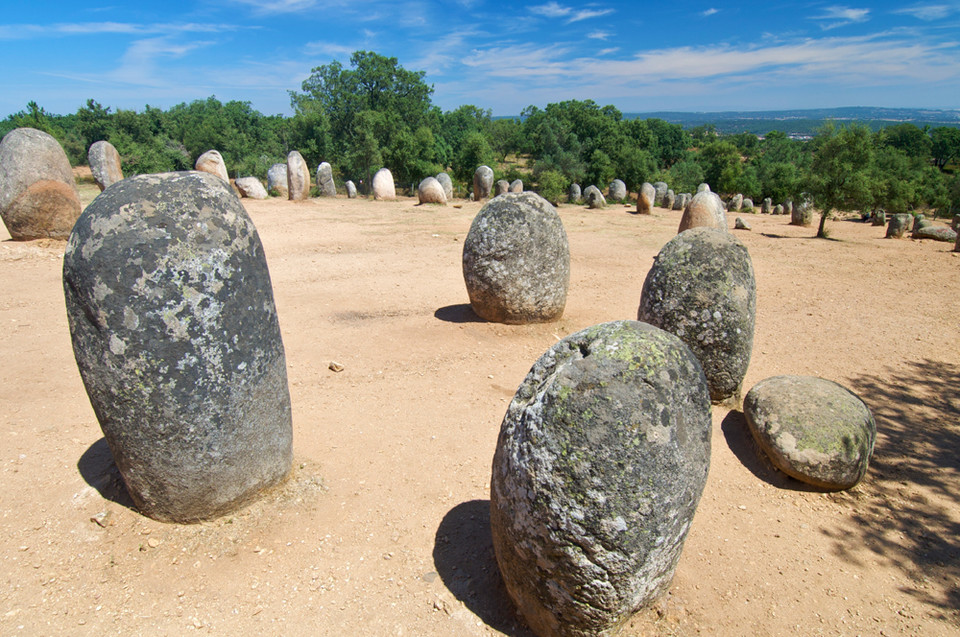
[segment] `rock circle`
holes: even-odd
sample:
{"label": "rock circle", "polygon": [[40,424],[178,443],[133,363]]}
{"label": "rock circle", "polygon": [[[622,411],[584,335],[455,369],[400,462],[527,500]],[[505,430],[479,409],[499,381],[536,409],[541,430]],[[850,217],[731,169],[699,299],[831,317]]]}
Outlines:
{"label": "rock circle", "polygon": [[564,636],[611,635],[631,614],[656,600],[669,587],[709,471],[711,422],[709,398],[701,367],[689,348],[674,336],[650,325],[632,321],[618,321],[589,327],[559,341],[538,359],[516,392],[501,425],[492,467],[490,507],[494,550],[508,593],[535,634]]}
{"label": "rock circle", "polygon": [[420,204],[435,204],[446,205],[447,201],[443,187],[437,179],[431,176],[422,180],[418,186],[418,200]]}
{"label": "rock circle", "polygon": [[393,177],[391,171],[386,168],[381,168],[375,174],[372,180],[372,191],[375,200],[392,200],[396,199],[396,189]]}
{"label": "rock circle", "polygon": [[220,152],[216,150],[208,150],[200,155],[196,161],[195,166],[195,170],[215,175],[227,183],[229,183],[229,177],[225,162]]}
{"label": "rock circle", "polygon": [[101,192],[107,187],[123,179],[121,160],[119,153],[110,142],[102,140],[92,144],[88,150],[87,158],[93,177]]}
{"label": "rock circle", "polygon": [[237,509],[289,474],[292,457],[291,411],[284,352],[263,245],[252,222],[228,183],[202,171],[134,176],[111,186],[88,206],[73,229],[64,255],[63,284],[74,353],[87,393],[129,493],[142,513],[162,521],[193,522],[214,518]]}
{"label": "rock circle", "polygon": [[753,387],[744,398],[744,415],[751,432],[761,449],[778,469],[802,482],[827,490],[849,489],[861,481],[866,473],[876,437],[876,425],[870,410],[857,395],[837,383],[818,377],[785,375],[767,378]]}
{"label": "rock circle", "polygon": [[66,239],[81,211],[80,199],[68,158],[57,140],[45,132],[30,128],[18,128],[7,133],[0,142],[0,215],[12,239],[19,241],[45,238]]}
{"label": "rock circle", "polygon": [[478,316],[488,321],[512,324],[540,323],[554,321],[561,317],[565,306],[569,281],[570,254],[566,232],[555,208],[535,192],[504,194],[492,199],[483,206],[474,219],[464,242],[462,258],[463,274],[471,306]]}
{"label": "rock circle", "polygon": [[643,285],[637,319],[659,327],[677,336],[690,347],[702,364],[713,403],[726,403],[739,401],[741,386],[751,358],[756,316],[756,285],[752,263],[746,246],[729,232],[703,227],[682,232],[668,242],[657,255]]}

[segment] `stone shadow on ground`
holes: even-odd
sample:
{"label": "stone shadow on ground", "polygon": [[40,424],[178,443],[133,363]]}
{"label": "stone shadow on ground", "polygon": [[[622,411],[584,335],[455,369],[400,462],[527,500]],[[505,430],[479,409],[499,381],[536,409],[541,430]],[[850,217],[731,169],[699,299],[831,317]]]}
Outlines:
{"label": "stone shadow on ground", "polygon": [[114,502],[135,511],[137,509],[124,483],[105,438],[100,438],[85,451],[77,462],[77,469],[87,484],[97,490],[104,499]]}
{"label": "stone shadow on ground", "polygon": [[452,594],[489,627],[512,637],[533,637],[533,634],[518,615],[503,582],[494,553],[490,523],[490,500],[474,500],[458,504],[445,515],[436,532],[433,556],[436,569],[443,583]]}
{"label": "stone shadow on ground", "polygon": [[481,323],[486,321],[478,316],[473,310],[470,304],[458,304],[443,307],[436,310],[434,314],[435,318],[443,321],[455,323],[467,323],[476,322]]}
{"label": "stone shadow on ground", "polygon": [[743,412],[731,410],[724,418],[721,424],[721,428],[728,446],[740,462],[746,468],[759,479],[777,488],[798,491],[818,492],[822,490],[791,477],[777,469],[760,449],[753,437],[746,422]]}
{"label": "stone shadow on ground", "polygon": [[850,563],[863,563],[865,556],[891,564],[905,573],[902,589],[920,602],[930,605],[935,616],[960,627],[960,391],[960,363],[926,360],[905,363],[901,368],[888,368],[883,374],[854,377],[848,386],[866,402],[876,420],[878,436],[870,467],[865,480],[852,491],[832,495],[850,509],[850,515],[835,528],[822,531],[834,541],[834,554]]}

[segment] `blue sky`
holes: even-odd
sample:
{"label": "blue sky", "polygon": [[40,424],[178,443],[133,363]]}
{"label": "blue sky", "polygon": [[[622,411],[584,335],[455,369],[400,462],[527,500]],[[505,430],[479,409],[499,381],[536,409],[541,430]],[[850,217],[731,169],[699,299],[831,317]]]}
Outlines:
{"label": "blue sky", "polygon": [[434,86],[433,102],[445,111],[470,103],[499,115],[518,114],[523,107],[571,99],[590,99],[628,112],[666,110],[697,111],[782,109],[851,106],[960,108],[960,0],[839,4],[831,2],[744,2],[737,4],[680,1],[651,3],[601,0],[587,3],[536,0],[528,3],[479,0],[219,0],[114,2],[94,0],[6,2],[0,24],[0,66],[3,78],[0,117],[23,109],[33,99],[51,113],[72,113],[90,97],[109,107],[141,109],[147,104],[162,108],[214,95],[222,101],[243,100],[265,114],[290,113],[288,90],[297,90],[313,68],[336,59],[347,63],[351,52],[362,49],[396,57],[406,69],[426,71],[426,82]]}

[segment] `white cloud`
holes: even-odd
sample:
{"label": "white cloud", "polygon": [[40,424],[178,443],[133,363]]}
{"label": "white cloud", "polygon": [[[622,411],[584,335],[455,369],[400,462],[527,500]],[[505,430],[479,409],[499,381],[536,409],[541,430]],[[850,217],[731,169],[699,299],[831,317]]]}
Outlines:
{"label": "white cloud", "polygon": [[910,15],[918,19],[926,21],[932,21],[945,18],[954,12],[958,10],[958,6],[953,6],[942,4],[937,5],[916,5],[894,11],[893,13]]}
{"label": "white cloud", "polygon": [[328,42],[317,41],[307,43],[301,47],[301,51],[308,56],[320,56],[332,58],[341,58],[348,59],[350,56],[358,47],[337,44]]}
{"label": "white cloud", "polygon": [[597,56],[599,57],[613,54],[619,51],[621,47],[613,47],[607,48],[598,51]]}
{"label": "white cloud", "polygon": [[254,9],[254,12],[261,15],[272,14],[294,13],[306,11],[312,9],[318,5],[318,0],[232,0],[236,3],[248,6]]}
{"label": "white cloud", "polygon": [[530,12],[540,15],[557,18],[567,16],[572,12],[572,8],[561,6],[556,1],[552,1],[546,4],[533,6],[529,8]]}
{"label": "white cloud", "polygon": [[613,13],[613,9],[608,9],[594,10],[584,9],[577,12],[567,20],[568,24],[596,17],[607,15]]}
{"label": "white cloud", "polygon": [[813,16],[812,19],[822,21],[821,28],[825,30],[830,30],[844,26],[853,23],[865,22],[869,19],[870,9],[865,9],[851,8],[843,6],[833,6],[825,8],[823,15]]}
{"label": "white cloud", "polygon": [[[87,35],[116,34],[136,35],[140,36],[157,34],[168,35],[187,33],[214,33],[237,30],[242,27],[226,24],[181,23],[166,23],[146,24],[107,22],[87,22],[83,23],[61,23],[49,25],[0,25],[0,40],[25,39],[48,37]],[[244,27],[254,29],[259,27],[254,27]]]}
{"label": "white cloud", "polygon": [[708,17],[716,14],[719,13],[719,9],[714,8],[710,8],[700,13],[702,14],[699,14],[703,17]]}
{"label": "white cloud", "polygon": [[587,38],[592,39],[603,40],[607,40],[612,34],[605,31],[601,31],[597,30],[587,34]]}

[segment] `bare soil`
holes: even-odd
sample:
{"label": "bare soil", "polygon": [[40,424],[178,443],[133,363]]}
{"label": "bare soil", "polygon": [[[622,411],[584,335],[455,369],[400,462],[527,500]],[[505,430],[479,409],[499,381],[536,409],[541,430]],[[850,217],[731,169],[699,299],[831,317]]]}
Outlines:
{"label": "bare soil", "polygon": [[[178,635],[191,630],[223,635],[529,635],[505,594],[491,549],[488,509],[490,467],[499,426],[508,402],[531,365],[555,340],[594,323],[635,318],[643,281],[655,254],[676,232],[681,213],[660,209],[641,217],[618,205],[598,212],[566,205],[559,208],[571,242],[572,274],[566,315],[553,324],[510,326],[481,322],[469,309],[460,266],[462,242],[479,205],[470,201],[447,207],[340,199],[244,201],[264,240],[286,348],[294,415],[295,472],[287,483],[240,513],[201,525],[169,525],[143,517],[131,508],[74,364],[61,287],[62,241],[0,242],[0,635]],[[744,389],[775,374],[811,374],[835,380],[859,393],[877,417],[878,437],[872,466],[863,484],[849,492],[821,494],[775,471],[757,452],[738,410],[715,408],[710,476],[669,595],[631,620],[623,635],[958,635],[960,630],[960,258],[947,243],[884,239],[884,229],[850,221],[828,221],[833,240],[814,240],[815,229],[790,226],[786,217],[754,215],[752,232],[735,232],[751,252],[759,290],[755,346]],[[85,202],[97,193],[86,184]]]}

